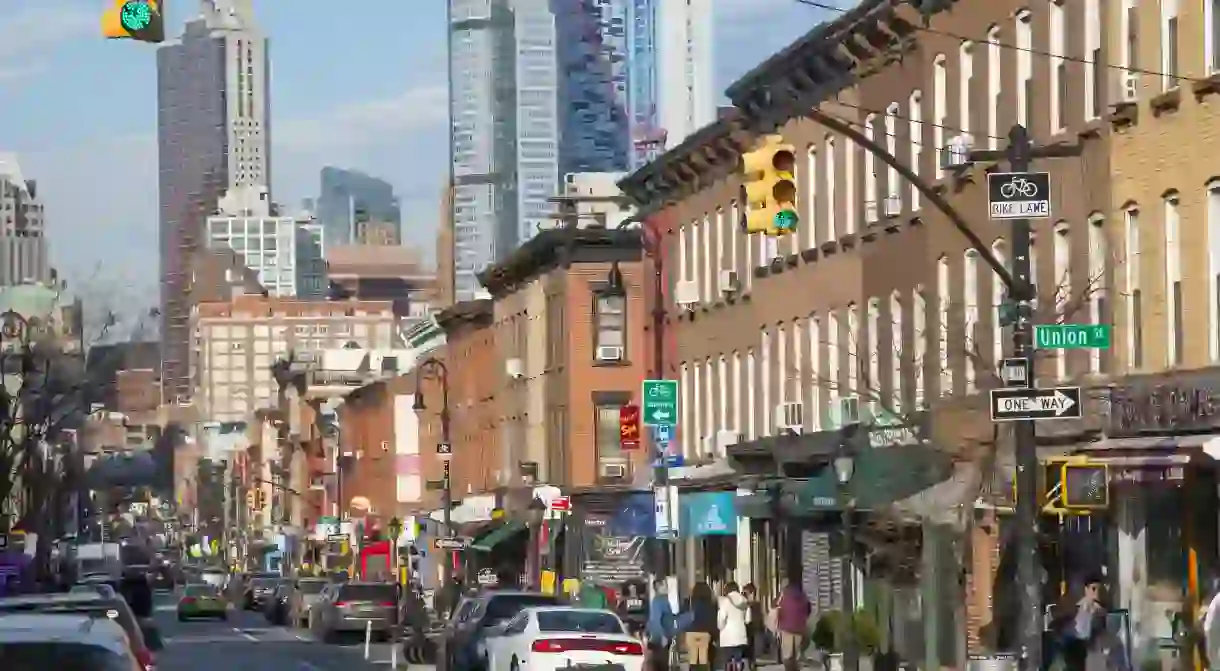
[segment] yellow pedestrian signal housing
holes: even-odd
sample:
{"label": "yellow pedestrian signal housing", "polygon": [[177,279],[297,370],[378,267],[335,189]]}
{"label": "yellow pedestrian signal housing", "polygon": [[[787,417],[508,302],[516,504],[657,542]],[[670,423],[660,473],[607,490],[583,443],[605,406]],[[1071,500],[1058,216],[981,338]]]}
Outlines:
{"label": "yellow pedestrian signal housing", "polygon": [[246,493],[246,502],[248,507],[252,509],[256,508],[257,498],[257,492],[253,490]]}
{"label": "yellow pedestrian signal housing", "polygon": [[164,21],[164,0],[110,0],[111,6],[102,15],[102,35],[109,39],[129,39],[151,43],[161,43],[165,40]]}
{"label": "yellow pedestrian signal housing", "polygon": [[772,135],[764,138],[756,149],[743,155],[742,167],[744,199],[746,203],[745,228],[747,233],[764,233],[770,236],[788,235],[795,231],[799,222],[796,206],[797,191],[794,176],[796,157],[793,146],[784,143],[780,135]]}
{"label": "yellow pedestrian signal housing", "polygon": [[1109,506],[1108,491],[1108,467],[1104,464],[1084,462],[1084,463],[1064,463],[1061,472],[1060,502],[1063,507],[1072,510],[1089,510],[1104,509]]}

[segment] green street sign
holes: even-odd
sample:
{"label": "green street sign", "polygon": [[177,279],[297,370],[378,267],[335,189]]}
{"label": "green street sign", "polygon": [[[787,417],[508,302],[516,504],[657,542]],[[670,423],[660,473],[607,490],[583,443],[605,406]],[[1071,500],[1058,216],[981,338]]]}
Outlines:
{"label": "green street sign", "polygon": [[1034,340],[1035,348],[1042,349],[1107,349],[1111,347],[1112,339],[1112,326],[1107,324],[1052,324],[1052,325],[1034,325]]}
{"label": "green street sign", "polygon": [[642,387],[642,403],[641,412],[643,424],[647,426],[676,426],[678,422],[678,385],[676,380],[644,380]]}

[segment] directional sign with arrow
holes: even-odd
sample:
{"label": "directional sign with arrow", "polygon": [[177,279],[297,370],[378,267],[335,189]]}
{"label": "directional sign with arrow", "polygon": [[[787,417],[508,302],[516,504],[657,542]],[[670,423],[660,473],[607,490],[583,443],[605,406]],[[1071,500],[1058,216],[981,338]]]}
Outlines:
{"label": "directional sign with arrow", "polygon": [[644,380],[642,387],[643,404],[642,408],[643,422],[645,426],[673,426],[678,424],[677,414],[678,397],[677,380]]}
{"label": "directional sign with arrow", "polygon": [[991,390],[991,417],[994,422],[1028,420],[1055,419],[1077,419],[1082,418],[1081,387],[1058,387],[1041,389],[1025,388],[1004,388]]}
{"label": "directional sign with arrow", "polygon": [[436,548],[440,550],[461,550],[471,545],[472,539],[464,537],[452,537],[450,538],[437,538],[435,541]]}

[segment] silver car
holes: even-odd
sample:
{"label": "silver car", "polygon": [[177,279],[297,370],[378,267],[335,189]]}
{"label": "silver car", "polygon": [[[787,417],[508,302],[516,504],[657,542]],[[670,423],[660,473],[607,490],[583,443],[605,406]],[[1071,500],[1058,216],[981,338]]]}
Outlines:
{"label": "silver car", "polygon": [[340,634],[347,632],[364,632],[368,629],[380,639],[388,638],[397,621],[396,588],[393,583],[371,583],[354,582],[327,585],[321,594],[318,602],[309,612],[311,631],[323,641],[331,642]]}

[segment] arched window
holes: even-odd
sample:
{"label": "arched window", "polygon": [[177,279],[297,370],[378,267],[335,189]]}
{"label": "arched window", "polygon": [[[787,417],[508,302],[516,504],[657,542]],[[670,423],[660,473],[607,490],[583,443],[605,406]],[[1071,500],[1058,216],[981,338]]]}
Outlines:
{"label": "arched window", "polygon": [[[1061,221],[1055,226],[1053,238],[1053,269],[1055,284],[1055,307],[1056,321],[1068,323],[1080,316],[1066,314],[1067,309],[1076,304],[1071,300],[1073,289],[1070,270],[1071,243],[1069,226]],[[1056,375],[1059,380],[1067,377],[1066,360],[1066,350],[1061,348],[1054,351]]]}
{"label": "arched window", "polygon": [[953,390],[953,373],[950,366],[949,347],[949,337],[951,294],[951,285],[948,258],[942,255],[937,263],[937,290],[936,294],[937,308],[938,357],[937,358],[939,381],[938,393],[942,396],[951,394]]}
{"label": "arched window", "polygon": [[978,251],[970,249],[963,254],[963,296],[964,312],[963,316],[964,348],[963,364],[967,394],[976,391],[976,376],[975,359],[980,354],[976,334],[979,319],[978,260]]}
{"label": "arched window", "polygon": [[926,392],[925,375],[927,360],[928,343],[931,336],[928,332],[927,325],[927,300],[924,285],[918,285],[913,292],[912,317],[912,329],[915,351],[912,359],[914,378],[913,400],[915,409],[920,410],[926,408]]}
{"label": "arched window", "polygon": [[[1010,316],[1000,310],[1005,305],[1006,289],[999,276],[992,273],[990,282],[993,319],[991,354],[992,361],[998,361],[1004,356],[1003,333],[1003,325],[1001,321],[1001,315]],[[991,244],[991,252],[993,256],[1005,268],[1009,268],[1007,244],[1004,239],[998,238]]]}
{"label": "arched window", "polygon": [[[918,90],[914,90],[910,95],[908,102],[909,144],[909,165],[911,169],[917,176],[921,174],[921,151],[923,140],[922,105],[922,93]],[[912,212],[918,211],[921,207],[919,191],[912,182],[909,187],[910,208]]]}
{"label": "arched window", "polygon": [[901,412],[905,406],[903,399],[903,373],[905,349],[904,334],[904,319],[902,297],[898,291],[894,291],[890,296],[889,311],[891,322],[891,360],[890,383],[892,406],[896,412]]}

